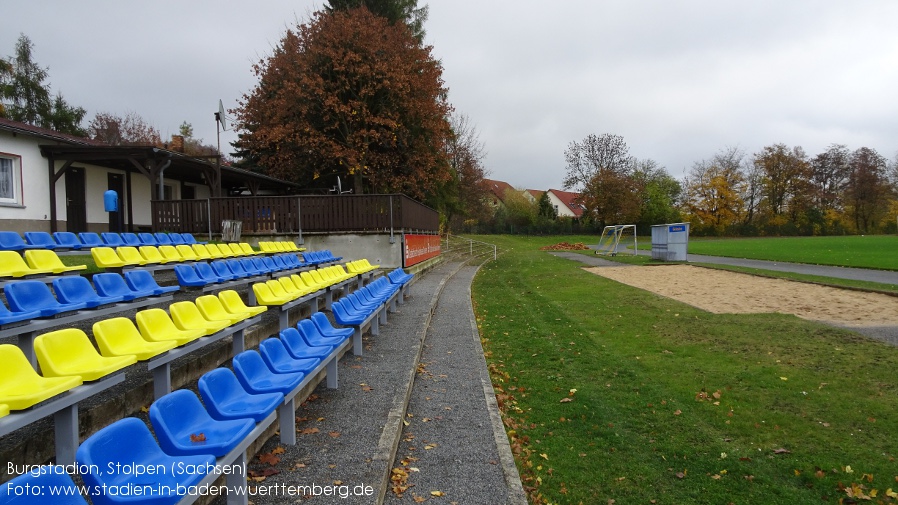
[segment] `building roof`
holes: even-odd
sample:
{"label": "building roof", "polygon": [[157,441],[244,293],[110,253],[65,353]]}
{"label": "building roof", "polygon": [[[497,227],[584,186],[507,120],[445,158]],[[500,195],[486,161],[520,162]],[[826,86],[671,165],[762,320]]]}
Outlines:
{"label": "building roof", "polygon": [[4,118],[0,118],[0,130],[8,131],[17,134],[24,134],[41,138],[46,140],[50,140],[70,144],[82,145],[103,146],[105,143],[84,137],[80,137],[68,134],[62,133],[52,130]]}
{"label": "building roof", "polygon": [[542,190],[526,189],[528,190],[524,190],[531,195],[535,201],[539,201],[542,196],[542,195],[546,192]]}
{"label": "building roof", "polygon": [[559,200],[578,218],[582,216],[585,209],[580,202],[580,194],[578,193],[551,189],[547,191],[553,195]]}
{"label": "building roof", "polygon": [[504,201],[504,197],[505,191],[510,190],[514,190],[514,188],[507,182],[489,179],[484,178],[482,183],[486,188],[489,191],[500,201]]}

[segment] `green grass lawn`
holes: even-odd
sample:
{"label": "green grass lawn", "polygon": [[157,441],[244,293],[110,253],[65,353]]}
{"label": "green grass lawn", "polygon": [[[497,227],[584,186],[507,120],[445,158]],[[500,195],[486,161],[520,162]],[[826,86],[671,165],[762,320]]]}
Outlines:
{"label": "green grass lawn", "polygon": [[898,270],[898,236],[887,235],[863,236],[804,237],[772,238],[720,239],[690,239],[689,254],[721,256],[779,261],[892,270]]}
{"label": "green grass lawn", "polygon": [[478,324],[519,469],[533,503],[703,503],[770,504],[851,503],[850,494],[876,495],[873,502],[896,503],[887,493],[898,488],[898,376],[898,349],[843,331],[782,314],[716,315],[587,273],[576,264],[537,250],[539,246],[560,242],[558,238],[487,237],[504,251],[497,261],[485,264],[474,281],[473,294]]}

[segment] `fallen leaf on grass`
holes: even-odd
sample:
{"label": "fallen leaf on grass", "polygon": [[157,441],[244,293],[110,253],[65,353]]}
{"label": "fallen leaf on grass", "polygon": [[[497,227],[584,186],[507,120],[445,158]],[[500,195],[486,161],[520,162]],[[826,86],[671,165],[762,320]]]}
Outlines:
{"label": "fallen leaf on grass", "polygon": [[773,454],[777,455],[782,454],[789,454],[792,452],[791,451],[784,448],[778,448],[780,449],[775,449],[773,452]]}
{"label": "fallen leaf on grass", "polygon": [[565,403],[572,402],[573,400],[573,399],[569,397],[565,397],[560,400],[560,403]]}

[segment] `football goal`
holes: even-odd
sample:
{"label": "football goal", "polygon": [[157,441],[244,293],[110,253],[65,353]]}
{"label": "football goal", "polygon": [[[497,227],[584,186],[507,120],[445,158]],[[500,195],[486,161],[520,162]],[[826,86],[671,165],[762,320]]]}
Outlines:
{"label": "football goal", "polygon": [[629,248],[634,256],[637,254],[637,248],[636,225],[613,225],[604,227],[598,246],[597,245],[595,254],[608,255],[614,256],[620,253],[627,253]]}

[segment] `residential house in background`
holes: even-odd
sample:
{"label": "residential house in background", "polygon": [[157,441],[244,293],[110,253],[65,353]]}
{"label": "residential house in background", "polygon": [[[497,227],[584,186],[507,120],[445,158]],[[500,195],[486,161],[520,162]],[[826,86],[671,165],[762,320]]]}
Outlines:
{"label": "residential house in background", "polygon": [[578,219],[583,215],[585,208],[579,201],[580,194],[579,193],[550,189],[548,192],[550,202],[554,207],[559,217],[568,217]]}
{"label": "residential house in background", "polygon": [[[252,172],[225,166],[218,167],[214,159],[191,157],[177,151],[177,146],[114,146],[85,138],[77,137],[30,125],[0,118],[0,229],[12,231],[73,231],[134,231],[149,230],[153,222],[151,200],[203,199],[218,196],[267,193],[280,194],[297,189],[295,184]],[[105,212],[103,195],[108,189],[118,192],[119,211]]]}

